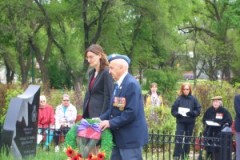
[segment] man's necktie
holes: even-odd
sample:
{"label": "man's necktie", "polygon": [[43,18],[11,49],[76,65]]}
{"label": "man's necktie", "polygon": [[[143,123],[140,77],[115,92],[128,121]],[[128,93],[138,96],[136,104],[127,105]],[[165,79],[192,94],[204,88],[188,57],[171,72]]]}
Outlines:
{"label": "man's necktie", "polygon": [[113,98],[116,94],[118,90],[118,84],[116,82],[114,85],[113,96]]}

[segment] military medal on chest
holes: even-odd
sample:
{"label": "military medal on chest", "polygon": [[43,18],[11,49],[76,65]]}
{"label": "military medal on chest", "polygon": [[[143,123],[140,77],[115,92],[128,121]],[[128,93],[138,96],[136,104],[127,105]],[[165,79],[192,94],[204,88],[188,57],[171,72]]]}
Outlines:
{"label": "military medal on chest", "polygon": [[113,106],[116,107],[121,111],[123,111],[126,105],[126,98],[124,97],[114,97],[113,102]]}

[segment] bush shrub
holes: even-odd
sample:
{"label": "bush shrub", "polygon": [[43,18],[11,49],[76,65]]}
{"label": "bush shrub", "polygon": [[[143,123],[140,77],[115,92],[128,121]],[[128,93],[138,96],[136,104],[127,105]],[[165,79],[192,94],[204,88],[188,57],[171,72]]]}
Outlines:
{"label": "bush shrub", "polygon": [[158,85],[158,90],[161,94],[163,98],[164,104],[168,106],[174,100],[176,96],[176,85],[180,75],[178,74],[180,73],[175,71],[177,70],[168,69],[162,70],[150,69],[146,71],[145,72],[144,76],[148,78],[146,78],[146,82],[143,86],[143,90],[148,90],[150,89],[150,85],[152,82],[156,82]]}
{"label": "bush shrub", "polygon": [[222,96],[223,98],[223,106],[230,112],[233,119],[234,119],[235,115],[234,106],[233,102],[235,94],[237,93],[237,86],[235,87],[225,81],[203,81],[205,82],[198,83],[195,88],[194,90],[194,94],[197,98],[199,102],[202,107],[201,114],[197,119],[196,125],[195,127],[196,133],[202,132],[203,131],[202,118],[206,110],[211,106],[212,106],[211,99],[212,97],[217,96]]}
{"label": "bush shrub", "polygon": [[160,131],[160,133],[164,132],[166,133],[173,134],[175,130],[175,125],[172,124],[175,124],[175,119],[171,114],[171,110],[170,108],[166,106],[160,107],[155,107],[147,106],[143,109],[145,110],[145,114],[148,126],[149,133],[152,130],[156,131]]}
{"label": "bush shrub", "polygon": [[0,103],[1,106],[0,111],[0,123],[3,123],[5,119],[8,107],[9,107],[9,102],[10,104],[11,99],[15,97],[23,92],[23,90],[20,85],[9,85],[1,84],[0,87],[0,96],[1,94]]}

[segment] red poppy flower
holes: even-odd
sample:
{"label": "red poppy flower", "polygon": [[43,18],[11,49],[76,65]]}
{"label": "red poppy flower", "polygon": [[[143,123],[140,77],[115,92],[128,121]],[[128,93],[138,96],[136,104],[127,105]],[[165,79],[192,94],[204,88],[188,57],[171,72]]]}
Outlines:
{"label": "red poppy flower", "polygon": [[72,157],[76,155],[75,154],[74,150],[70,147],[68,147],[66,151],[66,153],[68,157]]}
{"label": "red poppy flower", "polygon": [[88,158],[87,160],[92,160],[93,155],[91,153],[90,155],[89,153]]}
{"label": "red poppy flower", "polygon": [[82,160],[82,158],[77,155],[73,157],[72,156],[71,160]]}
{"label": "red poppy flower", "polygon": [[105,153],[103,152],[99,152],[97,156],[98,158],[98,160],[104,160],[105,157]]}
{"label": "red poppy flower", "polygon": [[82,158],[82,155],[79,153],[76,154],[81,158]]}

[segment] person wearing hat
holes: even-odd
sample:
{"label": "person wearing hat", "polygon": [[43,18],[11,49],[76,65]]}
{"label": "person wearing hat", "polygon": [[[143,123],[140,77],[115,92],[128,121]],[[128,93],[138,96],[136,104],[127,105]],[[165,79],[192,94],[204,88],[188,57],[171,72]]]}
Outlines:
{"label": "person wearing hat", "polygon": [[112,132],[115,145],[112,151],[111,160],[142,160],[142,147],[148,143],[148,132],[147,125],[145,117],[144,110],[143,98],[141,92],[141,88],[138,82],[132,75],[128,73],[129,63],[130,65],[130,59],[124,55],[115,54],[110,56],[109,57],[109,72],[115,81],[116,84],[112,95],[110,107],[106,113],[100,116],[101,121],[100,124],[100,128],[103,130],[107,128],[110,128]]}
{"label": "person wearing hat", "polygon": [[[223,107],[222,97],[220,96],[216,96],[212,98],[211,97],[212,102],[212,106],[207,109],[203,116],[203,117],[202,121],[205,127],[204,132],[204,137],[219,137],[222,129],[227,126],[231,126],[232,122],[232,118],[231,115],[227,109]],[[218,147],[214,147],[208,146],[210,147],[205,147],[207,153],[206,158],[208,159],[219,160],[220,158],[219,148]],[[210,143],[213,143],[209,141],[208,143],[212,144]]]}

